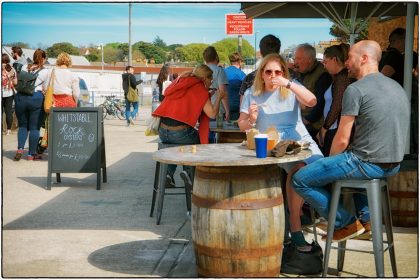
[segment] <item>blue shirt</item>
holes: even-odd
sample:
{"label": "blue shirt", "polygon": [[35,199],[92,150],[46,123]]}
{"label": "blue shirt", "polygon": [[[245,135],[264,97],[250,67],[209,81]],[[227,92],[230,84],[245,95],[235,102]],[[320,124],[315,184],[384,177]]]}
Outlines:
{"label": "blue shirt", "polygon": [[234,66],[230,66],[224,69],[224,70],[228,80],[228,88],[227,86],[228,94],[230,111],[233,111],[238,112],[239,110],[240,97],[239,92],[242,82],[246,75],[242,70]]}

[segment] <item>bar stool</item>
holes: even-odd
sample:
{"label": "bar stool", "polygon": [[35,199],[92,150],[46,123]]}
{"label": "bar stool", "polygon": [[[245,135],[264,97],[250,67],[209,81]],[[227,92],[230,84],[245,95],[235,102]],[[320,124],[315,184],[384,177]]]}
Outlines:
{"label": "bar stool", "polygon": [[[327,237],[324,255],[324,265],[322,277],[326,277],[328,268],[329,257],[336,218],[336,214],[339,202],[341,192],[343,188],[360,189],[365,189],[367,194],[368,202],[370,213],[371,230],[372,234],[373,251],[349,249],[346,249],[346,241],[338,242],[338,247],[332,247],[338,249],[337,264],[337,273],[343,270],[345,250],[369,253],[373,253],[375,258],[375,264],[377,277],[385,277],[384,272],[384,251],[389,250],[392,269],[394,277],[398,277],[396,263],[393,236],[391,212],[387,181],[378,179],[371,180],[337,180],[333,186],[328,221]],[[382,218],[384,219],[387,238],[386,242],[383,241],[382,230]],[[384,249],[383,243],[388,243]]]}
{"label": "bar stool", "polygon": [[[156,224],[159,225],[161,219],[163,206],[164,196],[167,195],[185,195],[186,197],[187,210],[190,214],[191,210],[191,190],[187,190],[184,185],[184,187],[174,187],[177,189],[185,188],[185,192],[167,192],[165,189],[165,185],[167,170],[167,164],[156,162],[154,181],[153,190],[152,202],[150,212],[150,217],[153,217],[156,199],[156,195],[159,194],[158,200],[157,211]],[[158,150],[171,147],[181,146],[181,144],[171,144],[159,142],[158,145]]]}

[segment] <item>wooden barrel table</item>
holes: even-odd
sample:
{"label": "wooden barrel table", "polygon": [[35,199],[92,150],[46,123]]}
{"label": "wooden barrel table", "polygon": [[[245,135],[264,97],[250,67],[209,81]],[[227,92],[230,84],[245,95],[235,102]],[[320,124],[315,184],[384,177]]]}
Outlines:
{"label": "wooden barrel table", "polygon": [[283,197],[281,189],[280,170],[277,164],[302,160],[312,155],[310,150],[304,150],[295,155],[287,155],[280,158],[270,157],[263,159],[256,158],[255,151],[249,150],[240,144],[215,144],[177,147],[160,150],[154,153],[153,158],[158,161],[172,164],[196,166],[192,200],[192,235],[198,275],[206,277],[278,277],[280,272],[284,235],[284,210]]}

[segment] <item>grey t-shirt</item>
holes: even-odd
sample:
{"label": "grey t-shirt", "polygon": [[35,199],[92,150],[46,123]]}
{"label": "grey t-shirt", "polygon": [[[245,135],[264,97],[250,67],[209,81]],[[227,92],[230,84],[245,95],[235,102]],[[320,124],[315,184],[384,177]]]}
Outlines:
{"label": "grey t-shirt", "polygon": [[350,149],[356,156],[362,160],[375,163],[389,163],[402,161],[404,155],[406,139],[410,120],[410,108],[408,99],[402,87],[396,82],[380,73],[373,73],[349,85],[346,90],[343,99],[343,107],[341,115],[356,116],[354,134],[350,144]]}
{"label": "grey t-shirt", "polygon": [[[211,88],[219,89],[219,85],[223,84],[228,85],[228,80],[226,75],[224,69],[214,64],[208,64],[209,68],[213,71],[213,81],[210,87]],[[214,105],[215,103],[218,95],[218,91],[216,91],[216,93],[211,97],[211,101]],[[225,112],[224,107],[222,104],[219,109],[220,110],[224,113]]]}

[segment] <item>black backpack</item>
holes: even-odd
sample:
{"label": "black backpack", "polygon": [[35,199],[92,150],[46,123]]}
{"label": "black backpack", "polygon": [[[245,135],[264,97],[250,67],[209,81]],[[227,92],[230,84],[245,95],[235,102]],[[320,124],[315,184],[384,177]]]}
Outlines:
{"label": "black backpack", "polygon": [[18,93],[20,93],[28,95],[33,95],[36,86],[35,83],[38,76],[38,74],[42,69],[37,70],[39,71],[27,71],[21,70],[21,71],[17,73],[18,82],[15,88]]}
{"label": "black backpack", "polygon": [[285,243],[282,256],[281,273],[303,275],[316,275],[322,272],[323,268],[323,256],[322,249],[318,243],[313,242],[311,245],[311,251],[307,252],[302,252],[295,246],[292,243],[286,244]]}

